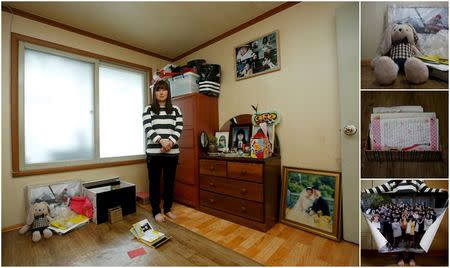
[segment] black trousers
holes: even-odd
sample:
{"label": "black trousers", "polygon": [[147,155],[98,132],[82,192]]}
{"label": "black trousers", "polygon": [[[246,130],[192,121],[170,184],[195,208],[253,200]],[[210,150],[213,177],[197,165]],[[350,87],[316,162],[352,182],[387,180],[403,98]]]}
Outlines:
{"label": "black trousers", "polygon": [[398,260],[398,261],[402,259],[406,261],[410,260],[412,260],[410,259],[415,260],[415,253],[413,252],[399,252],[397,256]]}
{"label": "black trousers", "polygon": [[149,181],[149,185],[150,201],[152,208],[152,212],[153,216],[158,215],[156,214],[161,213],[160,204],[161,195],[160,190],[160,182],[161,174],[163,174],[164,196],[163,194],[164,202],[163,206],[164,208],[164,213],[171,211],[172,206],[173,202],[175,178],[178,161],[178,155],[174,156],[175,155],[168,156],[162,155],[158,155],[152,156],[147,155],[147,166]]}

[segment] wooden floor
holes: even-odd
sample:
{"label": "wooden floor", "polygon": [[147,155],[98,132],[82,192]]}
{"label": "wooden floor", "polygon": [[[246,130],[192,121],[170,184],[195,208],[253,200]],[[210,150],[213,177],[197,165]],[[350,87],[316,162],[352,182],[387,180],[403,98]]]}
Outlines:
{"label": "wooden floor", "polygon": [[[170,222],[162,224],[156,224],[150,212],[139,207],[136,213],[128,215],[121,221],[113,224],[105,223],[97,225],[92,222],[63,236],[55,235],[49,239],[44,239],[35,244],[31,240],[31,234],[20,235],[17,231],[13,231],[2,233],[2,266],[258,266],[262,265],[253,260],[193,232],[177,224]],[[135,239],[129,230],[132,224],[146,218],[148,218],[154,228],[172,237],[171,239],[156,250],[150,248],[142,244]],[[130,259],[127,252],[144,247],[146,254]]]}
{"label": "wooden floor", "polygon": [[386,86],[382,86],[376,83],[371,67],[366,65],[361,65],[361,89],[448,89],[448,83],[443,81],[431,78],[425,83],[419,85],[411,84],[407,82],[404,74],[399,74],[396,80],[392,85]]}
{"label": "wooden floor", "polygon": [[[138,248],[142,245],[132,238],[128,230],[130,225],[143,217],[150,217],[149,207],[142,208],[138,207],[138,213],[126,216],[124,220],[112,225],[108,223],[97,225],[91,223],[64,236],[58,236],[36,243],[31,242],[31,234],[20,235],[15,231],[6,232],[2,234],[2,266],[21,265],[34,266],[38,265],[55,266],[65,266],[69,265],[84,266],[156,266],[160,265],[215,266],[247,266],[260,264],[265,265],[288,266],[358,266],[358,246],[344,241],[337,242],[278,223],[266,233],[247,228],[218,218],[179,204],[174,204],[174,211],[178,217],[173,223],[161,223],[159,229],[172,234],[174,239],[156,251],[145,246],[147,254],[130,260],[126,254],[127,251]],[[192,236],[193,231],[199,235]],[[193,244],[198,246],[188,246]]]}
{"label": "wooden floor", "polygon": [[178,204],[174,206],[174,211],[177,215],[176,223],[188,229],[254,260],[264,265],[275,266],[358,266],[359,250],[358,245],[343,241],[337,242],[279,223],[266,233],[255,230],[212,216],[182,205]]}

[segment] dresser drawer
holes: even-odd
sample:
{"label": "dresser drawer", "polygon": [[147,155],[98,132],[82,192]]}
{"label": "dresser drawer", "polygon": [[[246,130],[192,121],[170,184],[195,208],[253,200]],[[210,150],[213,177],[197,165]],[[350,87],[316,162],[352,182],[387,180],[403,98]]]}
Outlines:
{"label": "dresser drawer", "polygon": [[178,142],[179,147],[182,148],[193,148],[194,146],[194,138],[193,129],[183,129],[181,136]]}
{"label": "dresser drawer", "polygon": [[198,187],[195,185],[191,185],[187,184],[177,181],[175,181],[174,194],[174,200],[185,205],[197,207],[198,205]]}
{"label": "dresser drawer", "polygon": [[263,202],[263,185],[258,183],[247,182],[218,177],[209,176],[205,175],[200,175],[200,187],[201,189],[233,196],[236,197],[259,202]]}
{"label": "dresser drawer", "polygon": [[195,168],[194,153],[194,149],[184,149],[180,151],[180,152],[177,170],[176,171],[176,180],[189,184],[194,184],[196,183],[195,178]]}
{"label": "dresser drawer", "polygon": [[227,170],[229,179],[230,178],[232,178],[257,182],[261,182],[262,184],[263,170],[263,165],[261,164],[248,163],[232,162],[228,162]]}
{"label": "dresser drawer", "polygon": [[226,161],[209,160],[201,159],[199,164],[200,168],[199,174],[209,175],[226,177],[227,168],[226,167]]}
{"label": "dresser drawer", "polygon": [[200,190],[200,204],[204,206],[219,210],[242,217],[243,217],[261,222],[263,222],[263,204],[256,202],[215,193],[210,192],[202,190]]}

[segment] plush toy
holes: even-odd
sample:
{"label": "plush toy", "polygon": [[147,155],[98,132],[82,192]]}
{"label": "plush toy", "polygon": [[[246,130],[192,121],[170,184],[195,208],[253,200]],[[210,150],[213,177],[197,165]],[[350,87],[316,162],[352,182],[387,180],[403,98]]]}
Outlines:
{"label": "plush toy", "polygon": [[49,215],[50,213],[49,205],[45,202],[35,202],[31,207],[28,214],[27,218],[26,223],[19,231],[20,234],[25,234],[31,227],[32,235],[32,242],[38,242],[41,238],[41,232],[45,238],[50,238],[52,235],[52,231],[48,228],[49,222],[53,220]]}
{"label": "plush toy", "polygon": [[383,39],[379,48],[381,56],[372,60],[371,65],[377,82],[382,85],[387,85],[391,84],[396,80],[398,72],[400,71],[405,73],[407,81],[414,84],[420,84],[426,82],[429,74],[427,66],[420,60],[413,56],[421,54],[417,44],[418,38],[417,34],[413,26],[408,24],[392,24],[387,28]]}

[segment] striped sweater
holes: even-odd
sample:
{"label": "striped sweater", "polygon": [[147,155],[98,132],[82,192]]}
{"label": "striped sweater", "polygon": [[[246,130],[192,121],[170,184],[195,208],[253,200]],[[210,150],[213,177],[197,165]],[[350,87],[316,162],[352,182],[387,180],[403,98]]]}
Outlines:
{"label": "striped sweater", "polygon": [[407,193],[416,192],[427,193],[446,192],[442,189],[432,188],[428,187],[423,180],[391,180],[381,185],[368,189],[366,189],[363,191],[370,194],[375,193]]}
{"label": "striped sweater", "polygon": [[[177,106],[173,105],[173,110],[171,114],[167,114],[164,108],[161,106],[160,115],[156,114],[151,111],[151,105],[145,107],[143,115],[143,123],[146,139],[146,153],[149,155],[176,155],[180,153],[179,148],[177,142],[179,139],[183,129],[183,119],[181,111]],[[160,139],[170,139],[174,145],[170,151],[165,153],[161,152],[161,144],[159,143]]]}

